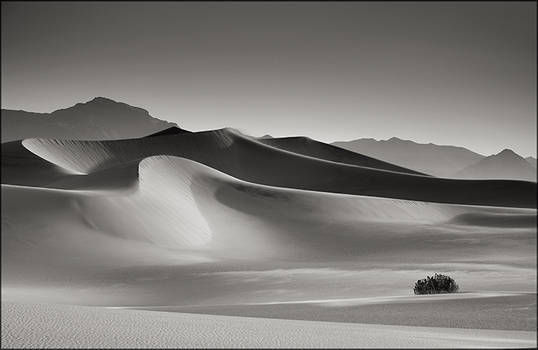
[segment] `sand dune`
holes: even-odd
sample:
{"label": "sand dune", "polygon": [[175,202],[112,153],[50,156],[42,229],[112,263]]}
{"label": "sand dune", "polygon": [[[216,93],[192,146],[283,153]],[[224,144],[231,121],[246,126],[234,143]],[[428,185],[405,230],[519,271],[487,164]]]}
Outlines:
{"label": "sand dune", "polygon": [[161,136],[172,135],[188,133],[193,133],[187,130],[183,129],[182,129],[176,126],[174,127],[170,127],[157,132],[151,134],[143,137],[151,138],[149,137],[156,137]]}
{"label": "sand dune", "polygon": [[401,167],[373,158],[328,144],[323,143],[306,137],[285,137],[283,138],[259,138],[260,142],[280,149],[307,156],[335,162],[372,168],[419,175],[427,175],[410,169]]}
{"label": "sand dune", "polygon": [[[193,161],[177,157],[157,156],[141,160],[139,167],[139,180],[129,187],[113,190],[64,190],[2,185],[2,267],[5,296],[23,300],[42,300],[103,305],[179,305],[222,302],[233,303],[347,296],[409,293],[411,283],[440,261],[447,262],[434,268],[451,271],[470,288],[504,288],[529,291],[535,287],[533,258],[536,245],[535,226],[529,226],[528,218],[537,215],[534,209],[500,208],[441,204],[280,188],[245,182]],[[497,222],[508,215],[522,223],[499,227]],[[459,220],[463,214],[483,215],[482,222]],[[499,252],[503,254],[499,267],[485,261],[499,261]],[[274,283],[280,284],[278,294],[274,293]],[[490,279],[503,277],[503,283]]]}
{"label": "sand dune", "polygon": [[[354,194],[436,202],[495,206],[536,207],[536,183],[504,180],[475,181],[434,178],[427,176],[413,175],[356,165],[344,164],[294,153],[264,144],[259,140],[241,134],[231,129],[222,129],[208,132],[188,133],[139,139],[106,141],[87,141],[36,139],[23,140],[24,147],[45,160],[71,172],[81,174],[87,174],[114,167],[118,165],[156,155],[173,155],[190,159],[246,181],[274,186],[337,193]],[[368,159],[365,165],[373,165]],[[357,155],[355,162],[361,157]]]}
{"label": "sand dune", "polygon": [[29,151],[28,149],[24,147],[21,141],[14,141],[1,144],[1,176],[2,184],[8,184],[21,185],[30,184],[33,186],[46,186],[54,181],[75,173],[46,160]]}
{"label": "sand dune", "polygon": [[[436,326],[503,329],[508,323],[513,331],[528,330],[536,318],[514,323],[529,312],[511,310],[527,307],[528,295],[536,290],[536,183],[519,181],[478,181],[445,179],[406,173],[403,169],[370,158],[341,151],[316,142],[291,140],[261,141],[229,129],[192,133],[178,129],[138,139],[99,141],[29,139],[2,144],[2,300],[9,302],[1,317],[16,326],[3,328],[3,344],[32,346],[48,328],[38,321],[49,316],[82,326],[69,329],[54,323],[49,346],[107,346],[135,344],[153,346],[225,346],[225,341],[197,337],[201,329],[215,330],[219,317],[150,312],[146,309],[200,312],[341,322],[337,325],[297,321],[227,318],[220,322],[241,329],[229,339],[236,346],[271,346],[273,339],[287,339],[275,346],[321,346],[336,333],[355,334],[350,338],[338,336],[341,346],[392,346],[386,339],[400,339],[410,346],[528,346],[530,336],[527,332],[497,333],[438,329],[396,328],[340,323],[346,320],[351,322],[404,324],[401,313],[412,312],[423,316],[415,326],[426,320]],[[375,304],[374,319],[360,316],[367,305],[349,305],[350,299],[410,297],[414,281],[436,271],[453,275],[465,292],[477,290],[480,297],[468,298],[473,293],[461,293],[466,308],[436,304],[435,316],[427,315],[413,303]],[[488,313],[487,323],[465,312],[489,307],[487,293],[509,294],[512,308]],[[189,335],[166,330],[165,341],[141,340],[138,324],[146,324],[145,330],[196,327]],[[128,336],[115,341],[102,324],[116,323]],[[298,337],[290,328],[320,335],[320,339]],[[102,307],[143,307],[146,311],[106,310]],[[29,322],[29,333],[17,333],[18,322]],[[96,338],[84,338],[77,332],[90,329]],[[327,304],[312,306],[311,300],[333,300]],[[334,300],[347,303],[345,307],[334,306]],[[468,322],[454,322],[464,317]]]}

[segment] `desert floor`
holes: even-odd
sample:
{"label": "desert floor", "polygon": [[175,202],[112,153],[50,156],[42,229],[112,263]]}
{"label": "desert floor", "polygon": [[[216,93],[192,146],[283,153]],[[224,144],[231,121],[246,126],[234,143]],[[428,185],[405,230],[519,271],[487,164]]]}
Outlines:
{"label": "desert floor", "polygon": [[82,348],[86,347],[113,348],[125,347],[212,348],[228,347],[239,348],[267,347],[276,348],[302,347],[319,348],[365,347],[369,348],[384,347],[442,348],[497,347],[536,347],[536,332],[463,329],[432,327],[416,327],[305,321],[225,316],[126,310],[110,310],[105,308],[43,304],[20,304],[7,302],[2,304],[2,344],[3,348],[20,347]]}

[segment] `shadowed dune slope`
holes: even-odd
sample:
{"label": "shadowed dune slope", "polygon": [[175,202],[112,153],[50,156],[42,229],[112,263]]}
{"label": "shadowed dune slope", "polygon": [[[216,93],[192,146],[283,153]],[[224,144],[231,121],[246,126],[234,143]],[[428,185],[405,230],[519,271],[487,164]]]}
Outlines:
{"label": "shadowed dune slope", "polygon": [[170,135],[174,135],[187,133],[191,133],[193,132],[177,127],[170,127],[155,133],[145,136],[146,137],[153,137]]}
{"label": "shadowed dune slope", "polygon": [[73,173],[54,164],[36,155],[23,146],[22,141],[14,141],[1,144],[1,180],[2,184],[24,185],[29,184],[33,186],[46,186],[57,180],[65,177]]}
{"label": "shadowed dune slope", "polygon": [[418,175],[428,175],[409,169],[405,168],[357,153],[345,149],[321,142],[305,137],[286,137],[282,138],[260,138],[259,141],[265,144],[284,150],[307,156],[335,162],[379,169]]}
{"label": "shadowed dune slope", "polygon": [[524,207],[536,208],[536,183],[520,181],[500,180],[485,180],[475,181],[448,179],[406,174],[334,162],[293,153],[270,146],[230,129],[222,129],[213,131],[127,140],[103,141],[83,141],[40,139],[28,139],[23,141],[23,145],[30,151],[48,161],[72,172],[83,174],[87,174],[115,167],[120,164],[137,160],[156,155],[170,155],[188,158],[243,180],[273,186],[337,193],[355,194],[446,203],[454,203],[480,205]]}

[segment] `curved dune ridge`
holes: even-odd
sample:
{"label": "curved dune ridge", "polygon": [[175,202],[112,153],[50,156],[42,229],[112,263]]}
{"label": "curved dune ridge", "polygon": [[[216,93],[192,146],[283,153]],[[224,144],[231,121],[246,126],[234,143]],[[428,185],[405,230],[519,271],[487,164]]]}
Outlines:
{"label": "curved dune ridge", "polygon": [[343,155],[339,149],[328,151],[315,142],[297,147],[293,144],[280,145],[281,149],[268,144],[230,129],[194,133],[184,133],[137,139],[108,141],[83,141],[40,139],[29,139],[22,141],[24,147],[41,158],[66,170],[78,174],[90,174],[155,155],[172,155],[190,159],[246,181],[274,186],[327,192],[353,194],[434,202],[497,206],[536,207],[536,183],[522,181],[500,180],[478,180],[474,181],[437,178],[400,172],[394,170],[409,171],[368,157]]}

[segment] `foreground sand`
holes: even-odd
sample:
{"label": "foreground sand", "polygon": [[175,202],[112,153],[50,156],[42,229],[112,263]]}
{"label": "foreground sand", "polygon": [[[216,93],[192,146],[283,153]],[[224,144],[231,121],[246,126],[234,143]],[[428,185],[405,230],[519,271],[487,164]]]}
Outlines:
{"label": "foreground sand", "polygon": [[374,325],[237,317],[129,310],[112,310],[103,308],[45,304],[2,303],[2,348],[44,348],[79,348],[92,347],[106,348],[135,347],[139,348],[156,347],[168,348],[263,347],[279,348],[298,347],[340,348],[345,347],[410,347],[417,348],[446,347],[455,348],[482,347],[521,348],[536,347],[536,332],[463,329]]}

